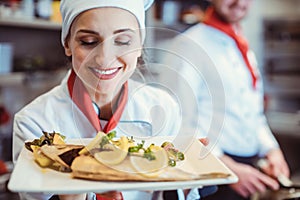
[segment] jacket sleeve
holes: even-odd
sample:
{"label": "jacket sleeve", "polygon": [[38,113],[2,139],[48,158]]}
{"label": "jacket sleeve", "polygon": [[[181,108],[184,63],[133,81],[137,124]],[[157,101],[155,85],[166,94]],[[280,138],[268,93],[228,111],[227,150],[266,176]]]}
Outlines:
{"label": "jacket sleeve", "polygon": [[265,156],[270,150],[279,148],[279,145],[277,141],[271,131],[268,124],[266,119],[265,116],[261,116],[260,123],[260,127],[258,131],[258,135],[260,144],[260,148],[259,152],[260,156]]}
{"label": "jacket sleeve", "polygon": [[[260,107],[260,114],[258,122],[258,138],[260,146],[259,151],[259,155],[261,156],[265,156],[270,150],[279,148],[279,145],[272,132],[267,121],[267,119],[264,113],[264,107],[263,103],[262,103]],[[263,102],[263,93],[264,94],[262,85],[262,81],[259,82],[258,90],[257,93],[258,91],[261,95],[261,102]]]}
{"label": "jacket sleeve", "polygon": [[25,144],[25,141],[30,140],[32,140],[40,137],[42,132],[41,128],[29,118],[26,117],[21,114],[17,113],[14,118],[13,129],[13,162],[15,163],[21,151]]}

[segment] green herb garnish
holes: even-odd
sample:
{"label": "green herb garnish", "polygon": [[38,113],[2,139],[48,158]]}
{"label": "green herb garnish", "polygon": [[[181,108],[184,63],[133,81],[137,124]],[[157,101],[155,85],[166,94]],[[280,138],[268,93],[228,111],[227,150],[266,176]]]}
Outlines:
{"label": "green herb garnish", "polygon": [[156,159],[151,150],[151,146],[155,144],[151,144],[147,149],[144,148],[144,144],[145,142],[146,141],[142,140],[142,143],[140,143],[135,146],[129,147],[128,152],[131,153],[137,153],[141,150],[143,150],[143,154],[142,157],[147,159],[151,161],[151,160],[155,160]]}
{"label": "green herb garnish", "polygon": [[31,151],[32,151],[31,146],[32,145],[41,147],[42,146],[47,144],[49,145],[53,144],[53,140],[55,135],[59,135],[64,141],[65,137],[66,136],[59,134],[61,133],[58,133],[54,131],[51,133],[45,132],[47,131],[42,131],[43,135],[38,139],[34,139],[34,140],[30,142],[26,142],[25,145],[26,149],[30,150]]}
{"label": "green herb garnish", "polygon": [[169,158],[169,166],[173,166],[172,167],[176,166],[176,162],[179,161],[181,161],[185,159],[184,156],[184,154],[176,149],[175,149],[174,145],[170,142],[165,142],[160,146],[162,147],[167,151]]}
{"label": "green herb garnish", "polygon": [[176,165],[176,161],[172,159],[169,159],[168,165],[172,167],[175,167]]}
{"label": "green herb garnish", "polygon": [[143,147],[145,142],[143,139],[142,143],[140,143],[135,146],[129,147],[128,152],[130,153],[139,152],[139,150],[144,149]]}
{"label": "green herb garnish", "polygon": [[143,157],[149,160],[149,161],[154,160],[157,158],[154,156],[152,150],[151,152],[151,147],[155,145],[153,144],[151,144],[148,148],[144,150],[144,152]]}
{"label": "green herb garnish", "polygon": [[107,136],[109,140],[111,140],[116,137],[116,131],[112,131],[110,132],[105,136]]}
{"label": "green herb garnish", "polygon": [[100,144],[100,148],[103,149],[106,144],[109,144],[112,139],[116,137],[116,131],[112,131],[106,134],[106,135],[102,137]]}

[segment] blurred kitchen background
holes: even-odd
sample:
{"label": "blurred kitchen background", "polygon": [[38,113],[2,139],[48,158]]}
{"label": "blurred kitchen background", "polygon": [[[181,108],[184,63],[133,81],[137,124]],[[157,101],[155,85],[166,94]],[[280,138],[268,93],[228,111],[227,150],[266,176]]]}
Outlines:
{"label": "blurred kitchen background", "polygon": [[[18,110],[40,94],[48,90],[59,83],[68,68],[66,59],[60,41],[61,20],[59,10],[59,0],[0,0],[0,158],[9,170],[12,168],[11,159],[11,150],[12,124],[13,116]],[[254,0],[252,8],[243,24],[245,33],[249,40],[251,48],[255,51],[263,78],[265,82],[266,106],[266,114],[271,127],[283,148],[291,166],[293,177],[300,179],[300,162],[299,158],[300,142],[300,10],[300,0]],[[200,21],[203,16],[203,11],[209,3],[202,0],[156,0],[156,2],[148,12],[146,18],[148,26],[168,29],[180,32]],[[147,43],[167,44],[174,35],[160,33],[156,28],[149,32]],[[156,69],[152,71],[155,76],[160,76],[160,71]]]}

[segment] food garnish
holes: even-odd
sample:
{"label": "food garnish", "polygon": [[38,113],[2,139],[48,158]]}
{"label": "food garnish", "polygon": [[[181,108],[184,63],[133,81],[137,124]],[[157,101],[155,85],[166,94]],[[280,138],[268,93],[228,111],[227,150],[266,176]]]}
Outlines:
{"label": "food garnish", "polygon": [[103,139],[100,144],[100,148],[99,149],[95,149],[96,151],[99,150],[99,151],[94,153],[93,155],[96,160],[104,164],[109,165],[115,165],[120,163],[127,157],[129,144],[128,141],[127,137],[123,136],[119,139],[117,145],[113,144],[110,140],[106,140],[109,138],[105,136],[104,135]]}
{"label": "food garnish", "polygon": [[157,159],[156,158],[152,151],[151,150],[151,146],[154,146],[154,144],[151,144],[148,148],[144,148],[144,144],[145,142],[143,139],[142,142],[137,144],[136,146],[132,146],[128,148],[129,155],[135,156],[139,156],[147,159],[150,161],[153,160]]}
{"label": "food garnish", "polygon": [[167,151],[169,158],[169,166],[176,166],[176,162],[179,161],[185,160],[184,159],[184,154],[176,149],[172,143],[168,142],[164,142],[161,146],[163,148]]}
{"label": "food garnish", "polygon": [[143,156],[130,156],[130,161],[134,169],[139,173],[145,176],[150,177],[155,177],[162,173],[163,169],[167,167],[168,165],[168,155],[166,151],[161,147],[153,145],[150,145],[143,154]]}
{"label": "food garnish", "polygon": [[59,133],[55,132],[50,133],[43,131],[43,135],[38,139],[34,139],[33,141],[27,142],[25,144],[26,149],[33,152],[34,160],[40,167],[45,168],[50,168],[54,169],[58,171],[66,172],[70,172],[70,166],[75,157],[77,157],[79,151],[84,147],[81,145],[67,145],[64,140],[65,140],[65,136]]}
{"label": "food garnish", "polygon": [[106,134],[102,132],[98,132],[97,134],[91,142],[82,149],[79,153],[79,155],[82,155],[87,154],[93,149],[99,147],[99,145],[102,140],[102,139],[105,135]]}
{"label": "food garnish", "polygon": [[[51,162],[50,165],[44,167],[55,169],[55,170],[63,172],[70,172],[71,170],[70,166],[75,158],[79,156],[78,152],[84,147],[81,145],[68,145],[64,144],[66,145],[44,145],[40,147],[39,146],[41,154],[52,160],[52,164]],[[37,162],[39,161],[37,157],[35,157],[35,161]]]}
{"label": "food garnish", "polygon": [[50,168],[62,172],[70,172],[70,176],[73,178],[104,181],[182,181],[215,178],[226,178],[230,175],[222,172],[203,174],[192,173],[184,170],[179,167],[174,167],[178,161],[184,160],[184,154],[175,148],[171,142],[165,142],[160,146],[152,144],[145,148],[145,140],[135,144],[133,137],[124,137],[116,138],[116,132],[107,133],[99,132],[93,140],[87,145],[79,145],[67,144],[63,141],[65,137],[58,133],[51,133],[43,132],[43,136],[30,142],[26,142],[25,146],[28,150],[33,152],[34,161],[42,168]]}
{"label": "food garnish", "polygon": [[43,131],[43,135],[38,139],[34,139],[34,140],[30,142],[26,142],[25,145],[25,146],[28,150],[33,152],[32,146],[33,147],[35,146],[40,147],[44,145],[61,144],[65,144],[64,139],[65,141],[65,136],[61,134],[54,131],[51,133],[50,133]]}
{"label": "food garnish", "polygon": [[169,166],[175,166],[177,161],[180,161],[184,159],[183,153],[177,150],[171,142],[164,142],[160,147],[152,143],[146,148],[144,139],[139,143],[135,143],[133,137],[127,137],[123,136],[119,138],[116,138],[116,131],[113,131],[107,134],[100,132],[86,145],[73,145],[65,144],[63,135],[55,132],[51,133],[43,132],[43,135],[38,139],[36,139],[31,142],[26,142],[25,145],[28,150],[32,151],[36,162],[42,167],[45,168],[45,167],[55,169],[59,171],[70,171],[73,160],[79,156],[84,156],[91,157],[100,163],[109,166],[114,166],[122,164],[125,159],[129,162],[132,168],[138,173],[149,177],[153,177],[159,175],[163,169]]}
{"label": "food garnish", "polygon": [[33,157],[34,155],[35,160],[39,165],[40,166],[44,168],[45,167],[47,167],[53,164],[54,161],[46,156],[42,153],[39,146],[33,145],[32,144],[31,148],[33,152]]}

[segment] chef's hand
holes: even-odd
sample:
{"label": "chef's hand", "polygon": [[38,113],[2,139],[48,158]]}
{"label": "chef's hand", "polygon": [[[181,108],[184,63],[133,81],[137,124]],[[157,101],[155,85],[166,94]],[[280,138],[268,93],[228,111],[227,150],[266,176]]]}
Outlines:
{"label": "chef's hand", "polygon": [[59,199],[62,200],[86,200],[87,194],[70,194],[66,195],[59,195]]}
{"label": "chef's hand", "polygon": [[207,146],[209,143],[209,139],[207,138],[200,138],[199,140],[203,145]]}
{"label": "chef's hand", "polygon": [[123,198],[121,192],[115,191],[111,191],[109,192],[98,194],[96,194],[98,198],[97,199],[100,197],[104,198],[105,199],[120,200],[124,199]]}
{"label": "chef's hand", "polygon": [[281,174],[287,177],[291,176],[290,175],[290,173],[288,165],[281,150],[279,149],[276,149],[269,151],[267,155],[266,156],[267,161],[267,165],[261,167],[264,172],[270,176],[275,177],[275,178],[279,176]]}
{"label": "chef's hand", "polygon": [[243,197],[246,198],[253,194],[257,192],[263,192],[265,191],[267,187],[271,189],[276,190],[280,187],[276,180],[261,172],[252,166],[236,162],[228,156],[225,155],[221,157],[222,161],[237,175],[239,179],[237,183],[233,184],[230,185],[230,187]]}

